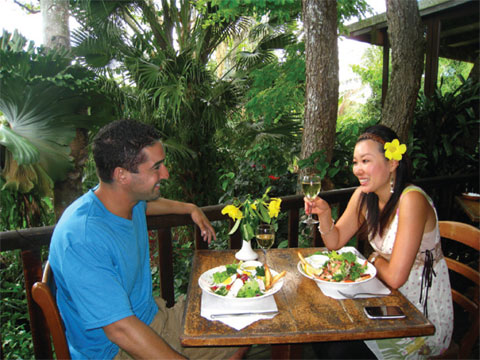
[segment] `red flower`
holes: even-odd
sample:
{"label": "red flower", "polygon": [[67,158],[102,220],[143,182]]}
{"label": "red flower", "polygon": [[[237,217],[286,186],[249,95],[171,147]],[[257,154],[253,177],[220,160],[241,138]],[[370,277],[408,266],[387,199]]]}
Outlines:
{"label": "red flower", "polygon": [[280,177],[279,177],[272,175],[267,176],[272,180],[279,180]]}

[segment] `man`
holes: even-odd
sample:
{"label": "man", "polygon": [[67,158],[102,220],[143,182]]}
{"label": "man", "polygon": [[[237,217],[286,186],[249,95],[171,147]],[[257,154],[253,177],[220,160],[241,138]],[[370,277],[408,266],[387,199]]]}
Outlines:
{"label": "man", "polygon": [[79,198],[66,209],[54,231],[50,248],[49,260],[57,283],[57,301],[66,329],[66,333],[72,358],[92,359],[149,358],[216,358],[241,357],[246,349],[226,348],[182,348],[179,341],[180,330],[179,321],[183,312],[183,303],[177,304],[171,309],[167,309],[162,301],[156,303],[152,295],[152,283],[149,260],[148,237],[145,215],[174,214],[190,214],[194,222],[200,227],[204,240],[215,238],[214,230],[203,212],[195,205],[160,198],[160,182],[170,176],[164,162],[165,155],[158,131],[150,126],[129,120],[120,120],[103,127],[94,139],[93,152],[100,184]]}

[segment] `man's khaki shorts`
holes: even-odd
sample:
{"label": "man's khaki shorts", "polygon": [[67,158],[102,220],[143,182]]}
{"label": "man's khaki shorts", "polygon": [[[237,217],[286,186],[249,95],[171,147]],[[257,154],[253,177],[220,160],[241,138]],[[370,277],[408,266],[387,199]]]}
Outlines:
{"label": "man's khaki shorts", "polygon": [[[237,347],[184,347],[180,344],[181,326],[185,303],[182,296],[177,303],[171,308],[167,308],[164,300],[160,298],[155,299],[159,308],[159,310],[150,326],[160,337],[174,349],[189,359],[227,359],[233,355],[238,349]],[[114,360],[132,359],[125,350],[120,349]]]}

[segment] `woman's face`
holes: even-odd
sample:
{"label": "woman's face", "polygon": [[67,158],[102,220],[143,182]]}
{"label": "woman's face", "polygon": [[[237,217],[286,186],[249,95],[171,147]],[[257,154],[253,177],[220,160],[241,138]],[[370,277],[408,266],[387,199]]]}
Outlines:
{"label": "woman's face", "polygon": [[384,192],[389,194],[390,188],[390,178],[391,164],[385,157],[383,147],[378,142],[371,140],[362,140],[356,144],[354,151],[353,166],[353,173],[358,178],[362,192],[367,193],[374,192],[378,194]]}

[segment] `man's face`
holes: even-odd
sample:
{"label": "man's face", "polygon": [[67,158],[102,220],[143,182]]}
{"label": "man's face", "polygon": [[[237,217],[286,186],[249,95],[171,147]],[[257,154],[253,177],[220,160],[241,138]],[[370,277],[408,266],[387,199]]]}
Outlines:
{"label": "man's face", "polygon": [[146,147],[142,150],[146,156],[146,160],[142,163],[138,165],[138,173],[131,173],[131,181],[130,186],[132,193],[137,200],[143,200],[148,201],[157,199],[160,195],[160,183],[162,179],[169,179],[169,173],[164,163],[165,159],[165,153],[162,144],[157,141],[154,145]]}

